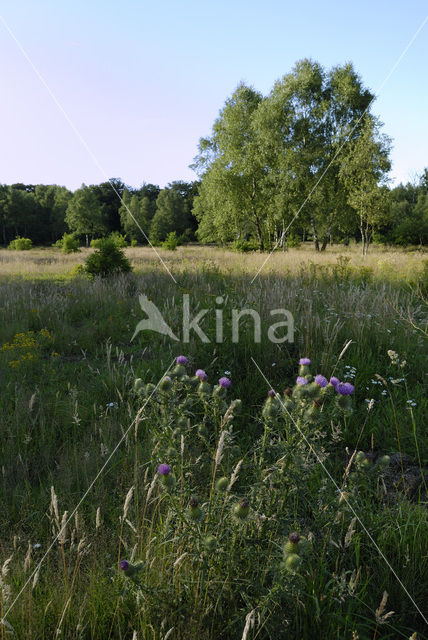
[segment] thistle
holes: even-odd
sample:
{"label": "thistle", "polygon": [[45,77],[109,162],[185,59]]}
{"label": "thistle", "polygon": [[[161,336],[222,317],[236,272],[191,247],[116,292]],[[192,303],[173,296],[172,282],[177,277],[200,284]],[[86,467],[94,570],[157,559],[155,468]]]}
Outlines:
{"label": "thistle", "polygon": [[299,366],[300,364],[299,371],[299,376],[305,376],[310,373],[310,371],[309,366],[311,362],[309,358],[301,358],[299,361]]}
{"label": "thistle", "polygon": [[244,497],[239,500],[239,502],[234,505],[233,510],[233,514],[240,520],[244,520],[248,517],[249,513],[249,501],[248,499]]}
{"label": "thistle", "polygon": [[296,573],[298,570],[302,561],[300,557],[296,554],[292,553],[288,555],[287,556],[283,564],[284,568],[289,572],[292,573]]}
{"label": "thistle", "polygon": [[227,487],[228,487],[229,481],[227,477],[221,477],[216,481],[215,485],[216,489],[221,492],[226,491]]}
{"label": "thistle", "polygon": [[163,463],[158,466],[158,473],[164,486],[170,489],[174,486],[175,482],[175,478],[171,473],[171,469],[170,465]]}
{"label": "thistle", "polygon": [[168,391],[171,389],[172,385],[172,380],[170,376],[166,376],[161,380],[160,385],[160,387],[161,391]]}
{"label": "thistle", "polygon": [[299,546],[300,536],[297,532],[291,532],[289,536],[288,540],[284,546],[284,559],[290,554],[298,554],[299,550]]}
{"label": "thistle", "polygon": [[212,387],[211,386],[208,382],[202,381],[201,381],[198,387],[197,391],[200,395],[205,396],[206,396],[210,395],[212,391]]}
{"label": "thistle", "polygon": [[132,564],[126,560],[121,560],[119,563],[119,569],[124,572],[125,576],[135,582],[136,582],[139,571],[143,568],[144,564],[142,561]]}
{"label": "thistle", "polygon": [[390,463],[390,456],[387,455],[383,455],[378,459],[377,464],[380,469],[385,469]]}
{"label": "thistle", "polygon": [[198,500],[196,498],[192,497],[189,502],[189,515],[190,519],[194,521],[198,521],[202,519],[203,515],[203,511],[202,510],[199,506]]}

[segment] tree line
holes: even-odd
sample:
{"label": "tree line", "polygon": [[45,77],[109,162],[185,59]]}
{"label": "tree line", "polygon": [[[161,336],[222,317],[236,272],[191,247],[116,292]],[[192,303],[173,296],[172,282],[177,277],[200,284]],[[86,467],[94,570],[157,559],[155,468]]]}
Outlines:
{"label": "tree line", "polygon": [[183,241],[195,239],[197,222],[192,212],[194,198],[197,191],[197,182],[174,181],[162,189],[156,185],[144,183],[138,190],[128,186],[120,179],[114,178],[97,185],[83,185],[73,192],[62,186],[54,185],[30,185],[26,184],[0,185],[0,235],[2,243],[6,245],[17,236],[28,237],[36,244],[53,244],[67,232],[72,232],[84,243],[88,244],[90,240],[106,236],[114,232],[124,233],[129,241],[138,244],[145,244],[150,240],[155,245],[164,240],[174,230]]}
{"label": "tree line", "polygon": [[36,244],[52,244],[69,231],[84,242],[116,232],[123,233],[132,244],[161,243],[173,231],[183,241],[233,243],[237,249],[281,247],[311,239],[316,250],[325,250],[331,241],[348,243],[352,237],[361,242],[364,253],[372,240],[394,244],[428,244],[428,168],[417,181],[389,189],[391,139],[382,132],[382,123],[370,112],[374,97],[350,63],[325,70],[316,62],[306,59],[296,63],[292,71],[276,82],[267,97],[242,82],[226,101],[208,137],[200,139],[197,155],[192,166],[200,180],[192,182],[175,181],[163,188],[146,182],[139,188],[129,187],[118,177],[97,185],[83,185],[73,193],[65,187],[54,185],[0,185],[0,242],[6,245],[17,236],[29,237]]}

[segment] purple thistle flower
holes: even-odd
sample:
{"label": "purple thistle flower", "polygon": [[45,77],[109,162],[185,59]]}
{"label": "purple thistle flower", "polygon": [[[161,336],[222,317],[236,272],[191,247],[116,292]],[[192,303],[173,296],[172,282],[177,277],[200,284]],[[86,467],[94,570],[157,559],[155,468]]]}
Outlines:
{"label": "purple thistle flower", "polygon": [[298,376],[296,380],[296,384],[302,386],[306,385],[308,382],[306,378],[301,376]]}
{"label": "purple thistle flower", "polygon": [[224,388],[227,389],[231,386],[231,382],[229,378],[225,377],[221,377],[218,382],[219,386]]}
{"label": "purple thistle flower", "polygon": [[270,389],[268,392],[268,397],[275,397],[276,395],[276,393],[274,389]]}
{"label": "purple thistle flower", "polygon": [[340,384],[340,382],[338,378],[333,376],[333,377],[330,378],[330,384],[336,389],[338,384]]}
{"label": "purple thistle flower", "polygon": [[188,360],[186,356],[181,355],[176,358],[176,363],[180,365],[183,365],[187,364]]}
{"label": "purple thistle flower", "polygon": [[170,465],[166,464],[163,463],[158,466],[158,470],[157,470],[160,475],[166,476],[171,472],[171,468]]}
{"label": "purple thistle flower", "polygon": [[299,365],[309,365],[311,364],[311,360],[308,358],[301,358],[299,361]]}
{"label": "purple thistle flower", "polygon": [[129,562],[126,560],[121,560],[119,564],[119,568],[124,571],[127,571],[129,568]]}
{"label": "purple thistle flower", "polygon": [[197,369],[194,375],[202,381],[207,381],[208,377],[205,371],[201,369]]}
{"label": "purple thistle flower", "polygon": [[172,380],[170,376],[166,376],[162,379],[168,382],[171,382]]}
{"label": "purple thistle flower", "polygon": [[323,388],[327,386],[328,384],[328,382],[325,376],[319,374],[315,376],[315,381],[319,386]]}
{"label": "purple thistle flower", "polygon": [[336,387],[336,391],[341,395],[352,395],[354,392],[354,385],[348,382],[343,382],[345,383],[340,382]]}

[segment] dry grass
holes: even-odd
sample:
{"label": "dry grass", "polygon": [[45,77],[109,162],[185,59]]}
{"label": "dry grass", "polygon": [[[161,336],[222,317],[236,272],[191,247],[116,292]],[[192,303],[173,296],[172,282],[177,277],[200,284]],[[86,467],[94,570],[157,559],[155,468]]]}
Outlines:
{"label": "dry grass", "polygon": [[[418,269],[422,259],[428,256],[428,250],[407,251],[399,248],[372,247],[369,254],[362,258],[359,247],[336,245],[329,247],[327,251],[316,254],[311,244],[306,244],[299,248],[290,249],[285,253],[275,252],[266,263],[262,273],[283,275],[287,272],[294,273],[310,263],[327,266],[336,263],[339,256],[349,257],[352,267],[370,267],[376,275],[408,278]],[[217,247],[199,246],[181,246],[174,252],[161,249],[156,249],[172,273],[186,271],[201,267],[231,274],[255,274],[268,255],[267,253],[254,253],[240,254]],[[35,277],[64,276],[70,274],[77,265],[82,264],[93,249],[84,249],[76,254],[63,254],[59,249],[49,248],[38,248],[30,251],[16,251],[0,250],[0,275],[11,276],[17,275]],[[126,248],[126,253],[136,271],[143,272],[163,269],[159,258],[150,247]]]}

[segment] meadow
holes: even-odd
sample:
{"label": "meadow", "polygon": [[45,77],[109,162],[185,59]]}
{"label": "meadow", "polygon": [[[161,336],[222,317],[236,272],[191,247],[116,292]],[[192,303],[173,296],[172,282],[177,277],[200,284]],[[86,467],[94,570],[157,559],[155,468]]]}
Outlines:
{"label": "meadow", "polygon": [[[134,273],[112,279],[88,279],[77,272],[91,249],[70,255],[44,248],[24,252],[0,250],[0,428],[1,444],[0,547],[2,572],[0,582],[0,638],[127,638],[135,640],[294,639],[330,638],[370,640],[385,638],[427,638],[428,456],[426,365],[428,253],[375,247],[362,259],[357,247],[333,246],[318,255],[308,245],[272,255],[255,281],[251,281],[268,254],[238,254],[215,247],[189,246],[159,253],[176,283],[150,248],[126,248]],[[189,294],[192,314],[209,309],[200,325],[211,341],[203,344],[193,332],[188,345],[149,331],[132,335],[143,316],[137,296],[144,294],[156,304],[175,335],[181,336],[183,293]],[[239,342],[231,342],[230,326],[225,322],[223,343],[216,343],[215,311],[221,295],[225,319],[232,308],[257,310],[262,321],[262,340],[254,343],[252,319],[241,320]],[[295,320],[294,343],[273,344],[267,337],[271,309],[288,308]],[[333,376],[356,387],[352,395],[338,393],[334,385],[317,385],[311,375]],[[296,384],[298,374],[307,382]],[[232,384],[217,384],[224,377]]]}

